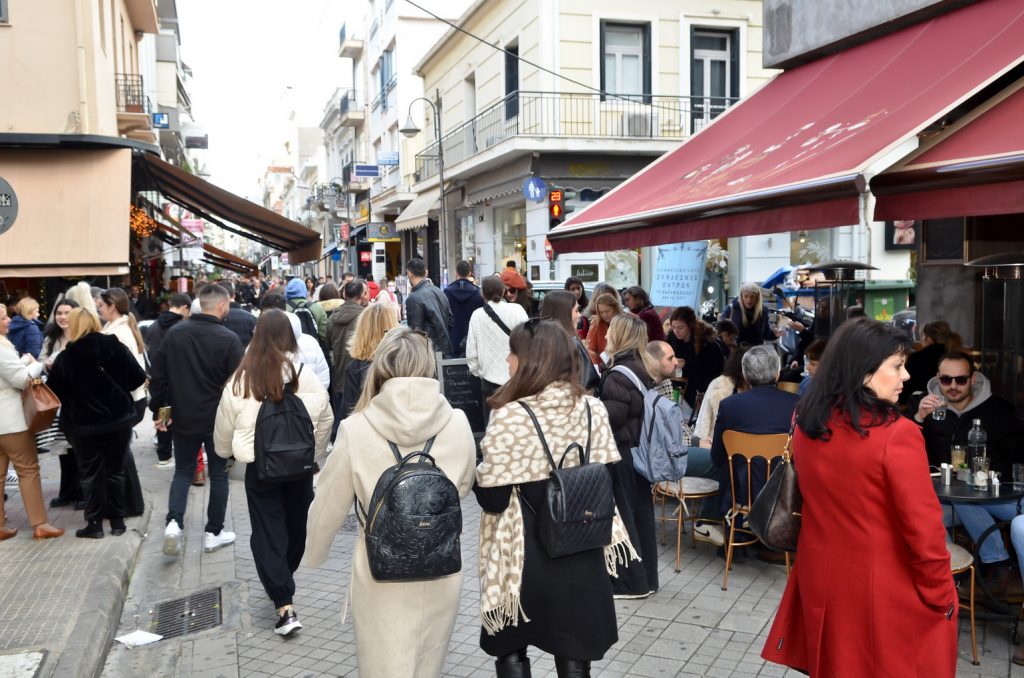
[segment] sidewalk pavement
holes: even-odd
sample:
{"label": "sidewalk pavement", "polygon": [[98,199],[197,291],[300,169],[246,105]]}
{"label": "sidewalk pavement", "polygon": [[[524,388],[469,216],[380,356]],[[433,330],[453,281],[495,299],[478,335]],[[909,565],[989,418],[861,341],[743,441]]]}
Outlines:
{"label": "sidewalk pavement", "polygon": [[[125,592],[143,538],[138,526],[148,524],[149,510],[141,518],[127,519],[128,532],[118,538],[108,535],[100,540],[75,538],[74,531],[86,525],[82,512],[69,509],[47,509],[50,523],[66,530],[65,535],[55,539],[34,541],[17,485],[7,485],[7,524],[20,530],[17,536],[0,544],[0,667],[0,676],[70,677],[99,675],[116,629]],[[54,452],[39,455],[45,503],[56,495],[59,479],[58,459]]]}

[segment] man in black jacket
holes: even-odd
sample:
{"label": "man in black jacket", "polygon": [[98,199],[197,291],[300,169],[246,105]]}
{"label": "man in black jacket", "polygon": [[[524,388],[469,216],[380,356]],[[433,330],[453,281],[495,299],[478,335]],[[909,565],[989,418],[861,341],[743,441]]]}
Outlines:
{"label": "man in black jacket", "polygon": [[213,435],[216,413],[224,386],[241,361],[243,350],[238,336],[223,325],[231,307],[227,291],[218,285],[206,285],[199,294],[201,312],[174,326],[167,333],[152,365],[151,396],[150,407],[155,414],[164,405],[172,406],[175,471],[169,494],[163,552],[168,555],[180,555],[183,523],[190,485],[195,473],[200,445],[205,448],[210,484],[210,495],[205,532],[204,549],[209,552],[233,542],[236,535],[223,530],[228,492],[226,461],[215,454]]}
{"label": "man in black jacket", "polygon": [[459,261],[456,266],[457,279],[444,289],[444,294],[447,298],[453,315],[453,321],[449,331],[449,336],[452,349],[456,357],[465,357],[465,345],[470,317],[475,310],[483,306],[484,301],[480,288],[470,281],[471,267],[467,261]]}
{"label": "man in black jacket", "polygon": [[443,292],[433,285],[427,277],[427,269],[422,259],[414,258],[408,261],[405,269],[411,286],[411,291],[406,301],[407,324],[411,329],[425,332],[431,340],[436,351],[441,351],[445,357],[450,357],[453,351],[448,332],[452,322],[452,313],[447,299]]}
{"label": "man in black jacket", "polygon": [[242,308],[241,304],[236,301],[233,285],[230,281],[223,280],[216,283],[225,289],[230,299],[230,307],[229,312],[223,324],[238,336],[244,350],[252,338],[257,321],[254,315]]}
{"label": "man in black jacket", "polygon": [[[960,351],[944,353],[939,362],[937,375],[928,382],[926,395],[911,398],[907,413],[922,429],[930,466],[951,462],[950,448],[952,444],[967,445],[967,435],[977,418],[987,436],[987,452],[991,469],[1001,473],[1004,482],[1011,482],[1013,463],[1024,463],[1024,429],[1012,403],[992,394],[990,383],[983,374],[976,372],[971,357]],[[978,558],[985,566],[989,589],[995,596],[1019,595],[1021,591],[1020,580],[1010,562],[1010,556],[996,531],[995,537],[987,538],[978,546]],[[1009,520],[1018,514],[1017,500],[981,504],[954,504],[955,513],[976,544],[983,533],[998,520]],[[946,399],[945,413],[937,420],[934,412],[941,407],[940,395]]]}
{"label": "man in black jacket", "polygon": [[[174,326],[184,319],[188,318],[190,312],[191,300],[187,294],[175,293],[168,302],[169,310],[162,312],[150,327],[145,337],[147,370],[152,375],[152,363],[155,357],[160,351],[166,333]],[[157,444],[156,448],[158,459],[157,466],[163,468],[169,468],[173,465],[172,452],[172,434],[166,429],[157,431]]]}

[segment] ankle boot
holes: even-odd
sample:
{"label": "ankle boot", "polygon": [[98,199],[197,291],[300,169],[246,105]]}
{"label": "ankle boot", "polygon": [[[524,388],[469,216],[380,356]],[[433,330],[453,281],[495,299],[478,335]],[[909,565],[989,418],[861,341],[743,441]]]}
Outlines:
{"label": "ankle boot", "polygon": [[517,652],[499,657],[495,662],[495,666],[497,678],[531,678],[530,662],[528,657],[526,647]]}
{"label": "ankle boot", "polygon": [[81,538],[100,539],[104,537],[104,531],[102,521],[88,521],[86,527],[76,530],[76,537]]}
{"label": "ankle boot", "polygon": [[558,678],[591,678],[591,661],[582,661],[555,657],[555,665]]}

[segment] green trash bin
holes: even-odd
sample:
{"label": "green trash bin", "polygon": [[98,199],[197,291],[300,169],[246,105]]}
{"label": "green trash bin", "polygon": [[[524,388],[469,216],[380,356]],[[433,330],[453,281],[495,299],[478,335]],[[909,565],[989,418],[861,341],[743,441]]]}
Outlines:
{"label": "green trash bin", "polygon": [[868,280],[865,285],[864,298],[865,311],[868,317],[882,321],[890,321],[895,313],[905,309],[909,306],[910,292],[914,287],[914,283],[906,280],[890,281],[881,280],[877,281]]}

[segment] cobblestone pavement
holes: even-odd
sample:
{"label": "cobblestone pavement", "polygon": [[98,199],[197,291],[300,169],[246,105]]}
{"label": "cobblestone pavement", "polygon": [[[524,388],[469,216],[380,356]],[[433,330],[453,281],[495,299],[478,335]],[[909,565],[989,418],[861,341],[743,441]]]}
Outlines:
{"label": "cobblestone pavement", "polygon": [[[139,465],[144,484],[156,499],[149,530],[121,618],[120,634],[149,624],[154,603],[213,586],[225,587],[224,625],[215,629],[130,650],[115,645],[108,658],[104,676],[190,676],[219,677],[358,676],[352,622],[342,623],[340,615],[349,576],[356,526],[351,516],[344,532],[336,538],[327,564],[321,569],[299,568],[295,604],[305,629],[285,640],[273,634],[274,609],[259,584],[248,543],[250,528],[239,468],[232,473],[228,527],[239,534],[236,544],[209,555],[200,550],[207,490],[193,488],[186,523],[186,552],[182,558],[166,558],[160,551],[167,489],[172,471],[154,468],[152,451],[139,451]],[[797,676],[759,658],[759,652],[787,578],[783,567],[755,560],[735,565],[728,591],[720,590],[724,563],[707,543],[693,547],[686,540],[680,573],[674,573],[674,543],[664,546],[660,555],[662,589],[648,600],[618,601],[619,641],[593,669],[596,677],[742,676]],[[467,573],[457,625],[450,646],[444,676],[493,676],[493,660],[479,649],[478,592],[475,571],[479,512],[471,496],[464,504],[464,564]],[[971,666],[968,622],[961,621],[959,676],[1024,676],[1024,670],[1011,666],[1008,625],[1001,622],[977,624],[981,666]],[[552,659],[531,648],[534,677],[556,676]]]}

